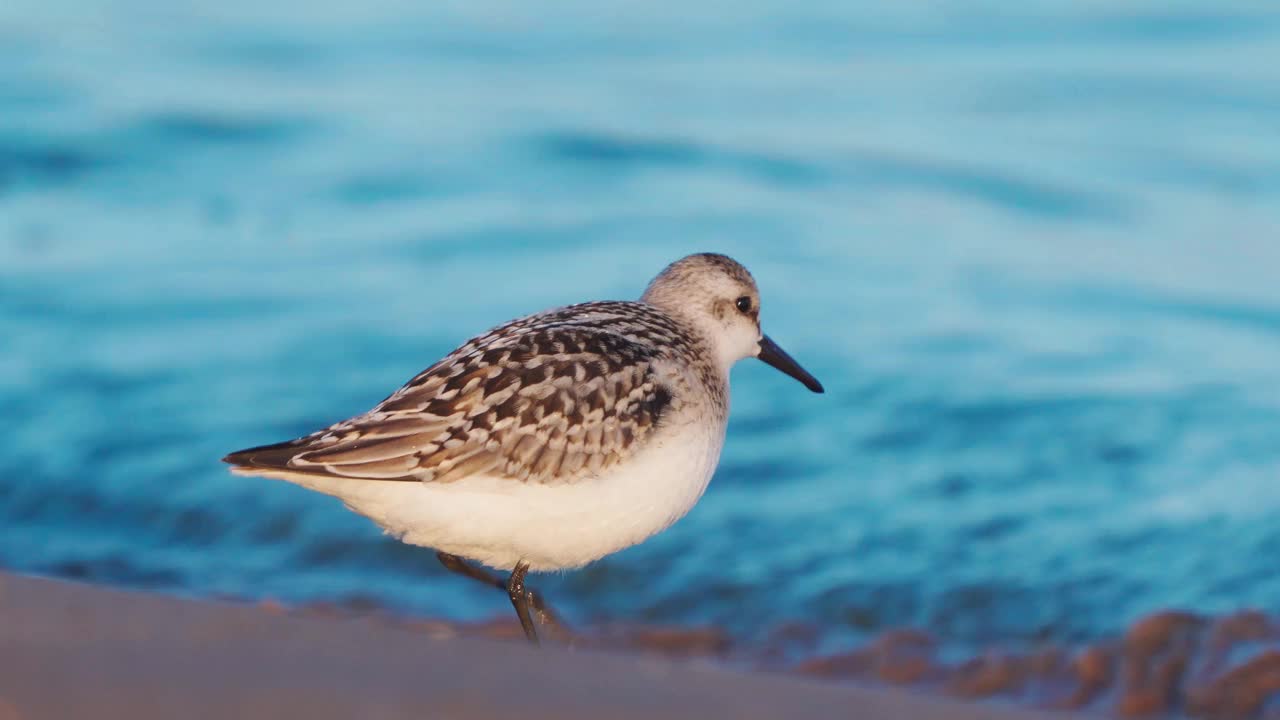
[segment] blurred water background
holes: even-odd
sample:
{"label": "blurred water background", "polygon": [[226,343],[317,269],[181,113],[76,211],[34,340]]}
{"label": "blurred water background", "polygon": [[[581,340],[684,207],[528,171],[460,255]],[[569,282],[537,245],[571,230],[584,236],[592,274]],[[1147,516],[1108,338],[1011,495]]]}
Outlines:
{"label": "blurred water background", "polygon": [[1155,608],[1276,608],[1280,579],[1280,12],[1271,2],[1110,2],[614,3],[332,3],[5,0],[0,6],[0,410],[0,567],[194,595],[373,604],[408,613],[474,619],[509,613],[504,597],[438,570],[432,552],[400,545],[334,501],[279,482],[229,476],[217,458],[234,448],[292,437],[363,410],[470,335],[525,312],[587,299],[634,298],[662,265],[690,251],[723,250],[747,263],[763,286],[765,328],[827,384],[821,398],[756,362],[734,371],[734,413],[721,468],[702,502],[669,532],[584,570],[538,583],[577,622],[717,623],[750,640],[791,620],[818,624],[829,637],[850,638],[909,623],[966,645],[1098,637]]}

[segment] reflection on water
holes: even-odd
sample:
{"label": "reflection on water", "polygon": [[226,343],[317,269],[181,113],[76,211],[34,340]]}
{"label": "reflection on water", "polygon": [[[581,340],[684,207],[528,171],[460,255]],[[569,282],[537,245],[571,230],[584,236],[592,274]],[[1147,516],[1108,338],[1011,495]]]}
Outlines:
{"label": "reflection on water", "polygon": [[822,624],[834,637],[917,623],[957,642],[1092,637],[1162,605],[1214,611],[1275,602],[1280,456],[1280,173],[1280,16],[1237,1],[1189,12],[1158,3],[1040,5],[945,2],[804,8],[757,2],[726,13],[638,4],[604,18],[595,7],[451,9],[388,0],[357,8],[234,2],[207,13],[141,0],[65,13],[33,0],[10,0],[0,19],[0,403],[10,424],[0,451],[0,564],[20,570],[207,595],[353,600],[471,619],[505,611],[499,598],[441,573],[431,553],[397,544],[335,502],[280,483],[229,476],[216,460],[229,449],[290,437],[364,409],[469,335],[528,311],[586,299],[635,296],[661,265],[691,250],[725,250],[753,268],[764,289],[766,328],[828,386],[819,398],[755,363],[735,371],[734,414],[722,468],[703,502],[670,532],[594,566],[540,583],[576,618],[721,623],[748,637],[792,619]]}

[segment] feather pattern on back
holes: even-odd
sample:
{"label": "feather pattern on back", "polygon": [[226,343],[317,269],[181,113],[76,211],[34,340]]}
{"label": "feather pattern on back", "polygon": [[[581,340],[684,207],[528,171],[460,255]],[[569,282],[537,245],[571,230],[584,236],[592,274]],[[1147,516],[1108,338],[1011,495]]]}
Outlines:
{"label": "feather pattern on back", "polygon": [[679,321],[652,305],[634,302],[595,302],[560,308],[519,319],[472,339],[420,374],[369,412],[293,441],[235,452],[225,459],[248,471],[284,471],[371,480],[402,480],[445,483],[484,473],[531,483],[566,483],[595,475],[629,457],[648,441],[664,418],[677,411],[691,391],[709,398],[722,418],[727,414],[727,384],[704,359],[708,353]]}

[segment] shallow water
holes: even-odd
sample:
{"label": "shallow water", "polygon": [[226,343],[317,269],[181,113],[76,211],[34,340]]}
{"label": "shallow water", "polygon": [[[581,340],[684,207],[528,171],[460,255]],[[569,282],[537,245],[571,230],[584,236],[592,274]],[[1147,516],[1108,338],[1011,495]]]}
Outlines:
{"label": "shallow water", "polygon": [[688,5],[629,3],[605,13],[596,3],[451,5],[384,0],[352,7],[236,1],[194,9],[151,0],[87,3],[6,0],[0,10],[0,398],[9,431],[0,446],[0,565],[18,570],[194,594],[375,603],[410,612],[477,618],[508,611],[503,598],[442,573],[430,552],[399,545],[333,501],[281,483],[229,476],[217,459],[228,450],[294,436],[365,409],[469,335],[524,312],[586,299],[636,296],[661,265],[691,250],[720,249],[746,262],[763,286],[765,328],[828,386],[820,398],[756,362],[734,371],[734,416],[720,470],[702,502],[669,532],[582,571],[540,582],[572,619],[722,624],[746,638],[793,619],[820,624],[833,639],[914,623],[959,643],[1093,638],[1157,607],[1277,607],[1280,489],[1280,13],[1260,3],[959,2]]}

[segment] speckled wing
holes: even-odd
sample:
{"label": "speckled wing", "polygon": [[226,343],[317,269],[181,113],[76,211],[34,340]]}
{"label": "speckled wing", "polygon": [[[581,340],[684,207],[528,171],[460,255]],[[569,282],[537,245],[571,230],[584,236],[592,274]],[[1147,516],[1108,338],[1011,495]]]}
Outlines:
{"label": "speckled wing", "polygon": [[234,453],[225,459],[247,471],[283,471],[370,480],[450,482],[478,474],[490,474],[533,483],[566,483],[595,474],[629,456],[646,441],[672,405],[672,392],[659,381],[654,365],[659,360],[657,348],[607,328],[526,320],[505,326],[471,341],[419,375],[371,411],[298,440]]}

